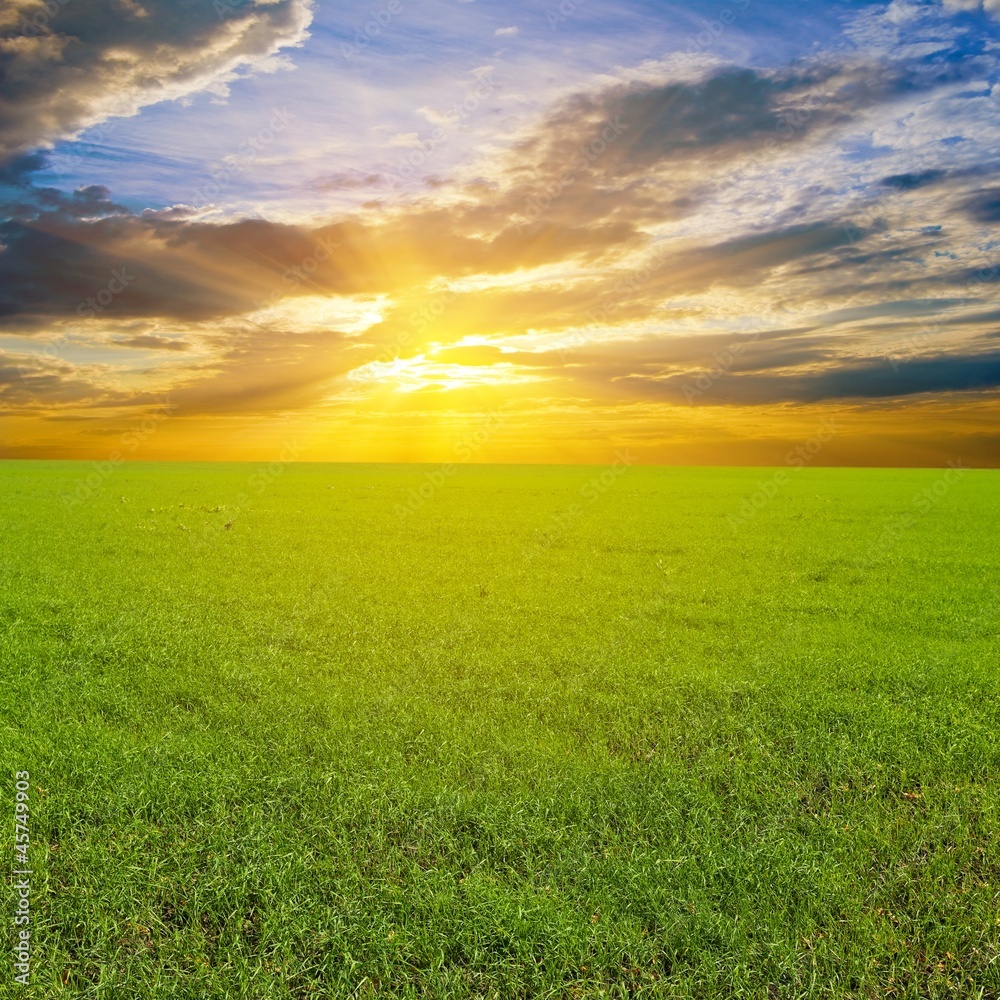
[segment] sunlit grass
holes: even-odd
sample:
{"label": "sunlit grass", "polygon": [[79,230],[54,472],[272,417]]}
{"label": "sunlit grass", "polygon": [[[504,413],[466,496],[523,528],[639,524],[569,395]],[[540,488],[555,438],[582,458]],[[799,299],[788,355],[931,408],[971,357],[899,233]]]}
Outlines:
{"label": "sunlit grass", "polygon": [[0,603],[7,801],[16,769],[32,771],[34,997],[997,997],[1000,863],[997,859],[1000,533],[996,472],[968,472],[924,506],[914,500],[941,479],[940,471],[797,470],[769,502],[738,520],[766,470],[634,468],[602,481],[600,468],[465,467],[434,481],[432,468],[376,466],[128,465],[111,474],[88,501],[65,505],[88,464],[6,463],[0,481],[4,526]]}

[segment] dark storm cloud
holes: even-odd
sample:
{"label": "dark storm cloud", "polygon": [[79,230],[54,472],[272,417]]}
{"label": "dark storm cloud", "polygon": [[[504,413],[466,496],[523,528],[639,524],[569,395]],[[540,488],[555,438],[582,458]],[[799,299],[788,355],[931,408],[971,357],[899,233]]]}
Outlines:
{"label": "dark storm cloud", "polygon": [[973,219],[978,222],[991,223],[1000,222],[1000,186],[977,191],[970,197],[966,199],[963,206]]}
{"label": "dark storm cloud", "polygon": [[[984,68],[979,60],[955,61],[942,52],[919,63],[827,62],[808,67],[768,71],[744,68],[723,68],[698,80],[657,84],[637,81],[570,97],[551,115],[537,135],[524,143],[519,151],[527,160],[538,160],[543,168],[556,173],[578,158],[579,148],[589,143],[606,146],[593,160],[592,173],[604,177],[630,175],[662,166],[679,167],[696,160],[699,171],[709,170],[741,155],[807,139],[833,125],[848,122],[867,109],[974,76]],[[919,174],[898,176],[899,185],[928,183],[933,170]]]}
{"label": "dark storm cloud", "polygon": [[569,103],[562,124],[572,121],[592,121],[595,114],[613,122],[620,119],[627,132],[616,149],[616,159],[638,168],[663,161],[699,155],[707,149],[745,145],[750,139],[774,132],[778,123],[775,114],[778,94],[792,90],[795,85],[791,80],[777,81],[747,69],[733,69],[694,84],[684,83],[629,89],[604,95],[597,100],[585,97]]}
{"label": "dark storm cloud", "polygon": [[774,268],[801,259],[851,245],[855,237],[846,225],[821,221],[742,236],[716,245],[708,254],[715,261],[724,262],[752,263],[755,268]]}
{"label": "dark storm cloud", "polygon": [[993,390],[1000,386],[1000,351],[973,355],[947,354],[909,358],[893,365],[887,358],[857,360],[839,359],[836,364],[822,370],[773,374],[762,371],[724,373],[707,384],[703,392],[691,393],[698,385],[696,372],[653,378],[637,373],[618,378],[615,382],[636,397],[677,402],[689,401],[697,405],[760,405],[782,402],[805,403],[852,399],[865,400],[897,398],[923,394]]}
{"label": "dark storm cloud", "polygon": [[312,229],[251,219],[217,225],[116,211],[103,218],[77,217],[106,204],[98,190],[85,189],[51,212],[36,213],[30,220],[12,219],[0,224],[0,242],[6,249],[0,255],[0,318],[7,327],[38,328],[40,317],[120,319],[157,316],[193,322],[236,315],[262,308],[293,295],[365,291],[385,285],[387,268],[382,264],[369,231],[351,223]]}
{"label": "dark storm cloud", "polygon": [[213,268],[198,267],[198,260],[164,252],[154,227],[143,226],[135,217],[117,216],[97,221],[81,221],[53,215],[27,224],[13,220],[0,225],[0,241],[8,248],[0,257],[0,318],[5,326],[19,328],[35,326],[39,317],[113,318],[163,316],[192,319],[209,318],[249,307],[253,299],[241,281],[218,281],[219,263]]}
{"label": "dark storm cloud", "polygon": [[897,190],[912,190],[932,184],[946,176],[945,172],[941,170],[928,170],[917,173],[909,173],[893,175],[882,178],[880,182],[882,186],[888,187]]}
{"label": "dark storm cloud", "polygon": [[129,115],[144,105],[189,94],[228,80],[240,67],[254,64],[301,38],[311,17],[311,0],[278,0],[227,5],[222,16],[210,0],[50,0],[49,5],[11,6],[0,12],[0,162],[48,145],[112,114]]}
{"label": "dark storm cloud", "polygon": [[927,315],[966,304],[966,299],[952,298],[948,299],[900,300],[855,307],[848,307],[827,312],[815,317],[816,325],[826,327],[869,319],[886,317],[890,318]]}
{"label": "dark storm cloud", "polygon": [[46,167],[48,159],[47,154],[43,151],[37,151],[15,157],[0,165],[0,186],[24,187],[31,183],[32,175]]}

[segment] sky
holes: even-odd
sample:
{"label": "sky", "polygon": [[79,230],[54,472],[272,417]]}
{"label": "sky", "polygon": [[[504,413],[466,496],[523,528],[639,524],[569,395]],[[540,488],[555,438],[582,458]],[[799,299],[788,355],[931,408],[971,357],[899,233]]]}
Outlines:
{"label": "sky", "polygon": [[7,0],[0,24],[0,457],[124,460],[470,461],[781,465],[804,453],[817,466],[996,466],[1000,449],[1000,0],[895,0],[884,2],[573,0],[374,0],[334,4],[307,0]]}

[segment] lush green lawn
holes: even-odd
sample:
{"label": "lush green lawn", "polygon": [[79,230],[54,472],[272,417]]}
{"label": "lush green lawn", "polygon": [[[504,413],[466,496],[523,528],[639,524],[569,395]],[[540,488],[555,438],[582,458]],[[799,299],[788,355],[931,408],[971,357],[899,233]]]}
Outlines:
{"label": "lush green lawn", "polygon": [[[1000,760],[1000,473],[791,469],[783,486],[763,491],[774,470],[617,468],[543,467],[466,467],[446,476],[418,466],[127,465],[81,489],[89,464],[8,462],[0,468],[4,806],[14,816],[14,772],[30,769],[32,988],[21,996],[126,998],[449,997],[997,997],[1000,993],[1000,850],[997,846]],[[4,847],[12,858],[13,819],[5,819]],[[0,995],[14,995],[8,958]]]}

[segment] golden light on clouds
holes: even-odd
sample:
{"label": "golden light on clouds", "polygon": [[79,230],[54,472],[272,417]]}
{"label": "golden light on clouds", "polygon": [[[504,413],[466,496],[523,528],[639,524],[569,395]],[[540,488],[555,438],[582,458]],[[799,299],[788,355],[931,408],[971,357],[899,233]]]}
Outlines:
{"label": "golden light on clouds", "polygon": [[326,329],[354,336],[362,333],[382,321],[386,309],[391,301],[387,295],[367,296],[335,296],[305,295],[281,300],[273,304],[247,314],[245,318],[248,322],[284,329]]}
{"label": "golden light on clouds", "polygon": [[[178,21],[167,0],[145,1],[146,18],[87,0],[76,0],[38,29],[54,51],[8,45],[20,94],[0,102],[0,193],[8,214],[0,223],[0,405],[9,456],[100,456],[107,442],[169,401],[170,418],[142,443],[141,457],[257,457],[273,451],[274,427],[296,426],[313,459],[436,459],[477,415],[504,402],[510,417],[481,451],[482,461],[602,461],[615,447],[630,446],[641,461],[714,463],[779,460],[785,445],[832,413],[851,416],[825,454],[840,463],[995,462],[1000,441],[987,416],[1000,391],[999,117],[996,51],[981,41],[992,20],[954,22],[952,5],[921,4],[919,40],[909,39],[886,11],[813,5],[807,15],[826,49],[738,46],[728,54],[677,50],[677,12],[643,20],[642,53],[580,19],[559,29],[620,50],[599,71],[574,48],[525,29],[496,52],[476,48],[488,5],[452,4],[450,18],[470,20],[429,75],[419,41],[448,28],[416,6],[399,22],[347,60],[334,46],[342,10],[302,0],[236,5],[222,22],[210,6]],[[130,116],[108,120],[108,100],[118,91]],[[159,95],[196,99],[144,110]],[[76,63],[66,67],[55,50],[73,45]],[[647,57],[657,24],[663,57]]]}

